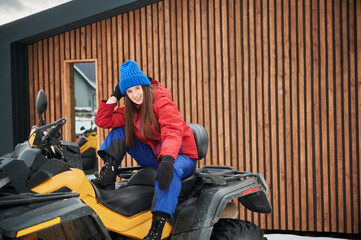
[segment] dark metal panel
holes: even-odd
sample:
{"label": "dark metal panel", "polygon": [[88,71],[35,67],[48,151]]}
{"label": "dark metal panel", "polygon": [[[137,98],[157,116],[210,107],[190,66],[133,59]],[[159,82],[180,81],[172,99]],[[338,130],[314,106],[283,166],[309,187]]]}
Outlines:
{"label": "dark metal panel", "polygon": [[18,143],[23,141],[27,139],[29,134],[29,90],[28,92],[29,87],[28,76],[27,48],[25,45],[16,43],[11,45],[11,60],[12,66],[11,71],[12,79],[11,83],[12,87],[12,108],[13,126],[12,130],[14,138],[12,143],[14,147]]}

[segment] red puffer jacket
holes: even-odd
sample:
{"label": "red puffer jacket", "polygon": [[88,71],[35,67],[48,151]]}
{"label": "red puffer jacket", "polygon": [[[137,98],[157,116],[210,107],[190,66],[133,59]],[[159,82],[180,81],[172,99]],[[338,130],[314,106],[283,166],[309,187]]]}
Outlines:
{"label": "red puffer jacket", "polygon": [[[195,159],[198,157],[198,153],[192,130],[183,120],[179,111],[172,99],[170,91],[163,86],[157,81],[153,80],[151,83],[155,91],[154,96],[153,111],[160,127],[160,133],[152,137],[153,138],[144,139],[141,134],[141,126],[140,111],[136,111],[134,120],[135,124],[135,135],[140,141],[150,146],[157,157],[161,156],[170,155],[176,160],[178,153],[182,153],[190,158]],[[112,128],[124,126],[124,106],[119,107],[114,110],[117,104],[106,104],[106,100],[102,100],[99,105],[97,114],[95,119],[95,123],[98,127],[105,128]]]}

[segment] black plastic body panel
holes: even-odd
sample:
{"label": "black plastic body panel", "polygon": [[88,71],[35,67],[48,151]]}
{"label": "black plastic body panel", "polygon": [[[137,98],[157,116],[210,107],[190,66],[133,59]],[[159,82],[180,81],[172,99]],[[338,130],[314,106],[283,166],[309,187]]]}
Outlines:
{"label": "black plastic body panel", "polygon": [[241,197],[243,191],[249,189],[249,186],[253,184],[256,180],[253,178],[248,178],[241,181],[233,181],[224,186],[216,186],[212,185],[206,186],[201,190],[200,195],[189,199],[177,206],[174,219],[177,219],[174,224],[174,228],[172,232],[172,239],[209,239],[214,225],[218,220],[220,215],[228,202],[233,199]]}
{"label": "black plastic body panel", "polygon": [[70,199],[51,201],[33,204],[28,204],[0,210],[0,228],[1,234],[4,239],[11,239],[16,238],[19,231],[55,219],[60,218],[60,223],[53,225],[46,229],[38,229],[35,234],[42,239],[111,239],[108,232],[98,217],[92,209],[86,205],[78,198],[70,198]]}
{"label": "black plastic body panel", "polygon": [[242,197],[238,198],[239,202],[248,209],[255,212],[266,213],[271,213],[272,209],[271,205],[267,196],[263,190],[258,190],[258,191],[248,194]]}
{"label": "black plastic body panel", "polygon": [[60,147],[63,153],[65,160],[69,165],[70,167],[77,168],[82,170],[83,168],[80,150],[78,143],[74,142],[62,141]]}

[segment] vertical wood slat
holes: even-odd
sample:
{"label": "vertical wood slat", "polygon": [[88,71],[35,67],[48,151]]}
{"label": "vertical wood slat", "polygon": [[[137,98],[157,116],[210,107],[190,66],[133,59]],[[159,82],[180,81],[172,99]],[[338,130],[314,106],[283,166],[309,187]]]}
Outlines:
{"label": "vertical wood slat", "polygon": [[203,111],[199,111],[199,109],[204,109],[203,106],[203,87],[202,60],[202,37],[201,30],[202,32],[201,23],[202,25],[201,18],[201,1],[199,0],[195,0],[195,4],[194,2],[195,8],[194,13],[195,19],[194,26],[195,42],[195,46],[196,50],[194,51],[196,56],[194,61],[196,65],[194,70],[196,75],[196,80],[193,80],[193,87],[195,84],[196,91],[192,94],[195,94],[195,102],[192,103],[197,105],[197,110],[195,114],[197,114],[197,120],[192,120],[199,123],[204,126],[205,126],[204,122]]}
{"label": "vertical wood slat", "polygon": [[152,76],[154,79],[161,80],[160,78],[159,65],[160,57],[159,46],[160,42],[159,35],[159,27],[158,12],[158,8],[157,4],[153,4],[152,7],[151,11],[152,19],[152,38],[153,46],[152,44],[153,53],[151,57],[152,57],[153,61],[153,72]]}
{"label": "vertical wood slat", "polygon": [[298,70],[300,74],[297,80],[298,88],[298,100],[297,113],[300,119],[299,120],[298,138],[300,147],[299,150],[299,169],[300,189],[300,213],[300,230],[307,231],[307,225],[301,222],[307,221],[304,215],[304,211],[309,208],[307,208],[306,195],[307,194],[306,187],[306,175],[305,168],[306,164],[305,157],[305,118],[304,120],[305,112],[304,108],[305,104],[303,94],[305,92],[304,87],[304,82],[300,80],[305,79],[304,72],[304,57],[303,59],[304,43],[303,38],[304,33],[302,30],[304,27],[303,16],[302,12],[303,12],[302,2],[298,2],[298,13],[297,25],[298,29],[297,42],[299,45],[297,53],[298,58],[297,59]]}
{"label": "vertical wood slat", "polygon": [[147,34],[146,15],[146,10],[147,9],[143,8],[141,10],[140,16],[141,15],[140,23],[141,27],[141,37],[142,49],[142,53],[141,68],[142,69],[144,73],[148,74],[147,69],[147,48],[148,50],[147,43]]}
{"label": "vertical wood slat", "polygon": [[[67,107],[63,98],[65,73],[64,60],[75,60],[96,59],[97,100],[108,97],[119,78],[119,66],[127,59],[134,58],[146,74],[158,80],[170,89],[183,117],[189,122],[198,122],[205,126],[210,137],[208,156],[198,164],[230,164],[237,169],[263,173],[270,187],[269,197],[273,207],[273,214],[267,215],[253,213],[240,206],[240,218],[254,222],[265,229],[330,232],[360,233],[360,190],[361,186],[359,116],[360,103],[361,41],[361,5],[357,0],[309,1],[271,0],[267,1],[227,0],[166,0],[29,44],[28,48],[30,125],[39,123],[35,107],[36,92],[44,87],[49,100],[46,122],[61,118]],[[99,129],[99,144],[103,141],[109,130]],[[137,164],[129,157],[121,164],[125,166]]]}
{"label": "vertical wood slat", "polygon": [[[290,88],[292,86],[290,93],[291,97],[291,104],[292,110],[290,114],[292,119],[291,122],[292,127],[290,139],[291,143],[290,147],[293,151],[291,157],[292,158],[287,161],[291,160],[292,172],[292,177],[293,181],[291,185],[295,189],[290,191],[292,193],[293,199],[292,212],[294,216],[293,219],[293,229],[300,230],[300,220],[297,216],[301,208],[300,205],[300,193],[299,189],[300,183],[300,179],[298,178],[299,166],[299,159],[298,154],[294,154],[294,152],[298,152],[298,138],[298,113],[297,102],[298,94],[297,90],[298,84],[298,79],[297,75],[298,69],[297,61],[298,57],[297,52],[298,47],[297,40],[297,27],[295,31],[291,31],[290,36],[290,56],[291,54],[290,64],[292,64],[291,70],[292,77],[290,77]],[[291,17],[289,31],[291,28],[291,26],[296,26],[297,21],[296,12],[297,3],[295,1],[291,1],[290,12]]]}
{"label": "vertical wood slat", "polygon": [[[207,131],[209,137],[210,131],[210,118],[209,120],[210,112],[210,107],[209,98],[210,100],[209,91],[209,66],[208,43],[208,36],[209,32],[208,32],[206,27],[208,23],[207,14],[207,1],[201,1],[201,18],[202,28],[201,32],[202,46],[201,50],[202,62],[201,68],[202,72],[202,79],[201,84],[203,87],[203,91],[202,95],[204,104],[203,106],[204,112],[203,110],[204,120],[204,126]],[[210,150],[208,150],[208,156],[205,157],[204,161],[199,161],[199,167],[200,167],[206,164],[210,164],[209,155]],[[209,146],[211,145],[211,141],[209,138],[208,141]]]}
{"label": "vertical wood slat", "polygon": [[135,43],[134,38],[135,38],[134,25],[134,13],[132,10],[128,15],[129,22],[128,23],[129,35],[128,33],[129,39],[129,50],[130,54],[129,59],[135,59],[136,51],[135,47]]}
{"label": "vertical wood slat", "polygon": [[55,36],[54,39],[54,58],[55,56],[54,62],[55,68],[54,66],[55,71],[54,75],[56,93],[55,94],[55,105],[57,106],[55,110],[56,112],[56,119],[60,119],[62,115],[62,109],[56,104],[59,104],[61,101],[61,82],[60,78],[61,74],[60,65],[61,54],[63,51],[64,50],[61,43],[61,39],[59,36]]}
{"label": "vertical wood slat", "polygon": [[[327,117],[327,113],[326,108],[321,106],[327,106],[328,103],[326,95],[327,90],[326,87],[326,81],[321,81],[321,79],[326,79],[327,74],[325,69],[319,69],[319,75],[320,79],[319,92],[320,97],[319,106],[321,109],[319,113],[320,123],[320,145],[321,157],[320,161],[322,174],[321,173],[322,178],[320,178],[321,190],[320,201],[322,205],[321,207],[322,211],[318,220],[322,223],[325,231],[330,231],[330,223],[329,225],[330,214],[328,210],[330,202],[329,201],[329,188],[328,190],[329,183],[328,179],[329,171],[327,160],[328,156],[327,147],[327,135],[325,130],[328,126]],[[320,45],[319,52],[319,66],[323,66],[327,64],[326,51],[326,41],[322,41],[326,38],[326,24],[322,24],[320,21],[321,19],[325,19],[326,14],[325,10],[327,5],[321,1],[318,9],[319,13],[318,17],[318,21],[320,28],[320,32],[319,41]],[[324,221],[321,219],[324,218]]]}
{"label": "vertical wood slat", "polygon": [[[142,50],[141,39],[141,27],[139,23],[140,19],[140,11],[138,8],[135,12],[135,16],[134,23],[136,27],[135,30],[135,38],[136,44],[135,42],[136,54],[135,61],[140,64],[141,64],[141,59],[142,55],[141,48]],[[118,67],[118,66],[119,65],[115,66]],[[118,78],[119,80],[119,75]]]}
{"label": "vertical wood slat", "polygon": [[51,116],[49,120],[49,122],[52,122],[58,119],[56,119],[55,111],[56,113],[55,94],[55,80],[54,75],[55,77],[54,70],[54,49],[53,51],[54,45],[54,38],[52,37],[50,38],[49,39],[49,46],[48,44],[49,51],[48,49],[49,57],[49,75],[48,73],[49,79],[49,86],[50,90],[49,97],[49,103],[51,111],[52,111]]}
{"label": "vertical wood slat", "polygon": [[333,93],[334,89],[333,82],[335,82],[334,75],[334,66],[333,61],[334,51],[332,51],[334,48],[334,43],[332,33],[333,33],[332,24],[334,20],[333,13],[332,9],[333,9],[332,3],[327,4],[327,9],[329,14],[327,14],[327,32],[328,30],[327,38],[327,42],[329,47],[326,52],[328,53],[328,68],[329,70],[328,75],[328,79],[327,83],[328,85],[328,89],[327,95],[329,99],[328,112],[329,125],[328,126],[329,135],[328,142],[329,140],[330,164],[330,190],[333,194],[330,195],[331,211],[330,223],[331,227],[331,231],[337,231],[336,224],[336,220],[338,216],[336,216],[337,207],[336,206],[337,202],[336,201],[336,196],[335,167],[336,163],[335,158],[335,153],[334,149],[336,149],[334,138],[335,133],[333,128],[334,124],[334,116],[333,118],[334,106]]}
{"label": "vertical wood slat", "polygon": [[[163,35],[164,34],[164,46],[163,44],[165,55],[165,64],[163,68],[165,72],[162,76],[164,77],[165,86],[169,89],[171,90],[172,88],[172,57],[171,59],[172,53],[172,43],[171,39],[172,39],[171,27],[170,6],[170,2],[166,0],[163,4],[163,12],[164,12],[162,16],[164,17],[164,32],[160,33]],[[161,16],[162,12],[160,12]],[[160,51],[162,51],[162,47]]]}
{"label": "vertical wood slat", "polygon": [[286,206],[285,199],[286,201],[285,190],[285,178],[281,176],[285,176],[284,161],[285,163],[284,154],[285,145],[284,140],[285,129],[284,126],[284,98],[285,94],[284,83],[285,78],[284,63],[284,27],[283,18],[284,6],[280,3],[278,3],[275,9],[276,13],[275,20],[277,21],[275,28],[276,33],[275,38],[275,43],[277,47],[276,58],[277,65],[276,70],[276,97],[276,113],[278,121],[278,130],[276,134],[277,135],[278,149],[278,166],[279,170],[278,175],[279,192],[279,196],[285,196],[283,197],[279,197],[280,211],[279,221],[280,223],[280,228],[282,229],[286,228],[287,207],[280,207],[282,206]]}
{"label": "vertical wood slat", "polygon": [[224,80],[222,76],[222,59],[221,35],[222,37],[221,30],[221,17],[220,15],[221,5],[220,1],[214,1],[214,37],[214,41],[215,67],[214,65],[215,71],[215,77],[216,83],[214,99],[215,109],[214,107],[215,115],[215,119],[216,133],[215,137],[217,138],[217,149],[218,155],[217,159],[213,159],[217,164],[224,165],[224,146],[223,141],[224,141],[223,118],[222,93],[224,86]]}
{"label": "vertical wood slat", "polygon": [[[350,208],[349,201],[351,198],[346,199],[345,195],[349,192],[349,178],[345,178],[344,176],[350,176],[349,167],[350,162],[345,160],[350,158],[349,151],[349,146],[351,146],[348,136],[350,135],[348,121],[349,117],[348,106],[348,74],[347,70],[348,62],[347,56],[344,52],[347,48],[347,29],[347,21],[345,4],[348,3],[344,1],[340,1],[340,18],[345,20],[340,20],[340,56],[343,63],[341,69],[341,103],[342,101],[341,109],[342,115],[340,116],[342,120],[342,136],[343,140],[342,153],[343,157],[342,166],[342,176],[340,180],[340,185],[342,185],[342,194],[341,192],[343,215],[343,221],[340,225],[342,226],[341,231],[346,232],[350,230],[351,224],[349,217],[351,214]],[[347,214],[348,211],[350,214]]]}
{"label": "vertical wood slat", "polygon": [[188,104],[185,104],[186,102],[191,101],[189,91],[190,93],[190,78],[189,73],[190,75],[190,71],[189,50],[190,46],[189,45],[189,25],[188,27],[189,21],[189,10],[188,1],[182,1],[182,13],[181,17],[182,31],[182,36],[183,54],[182,52],[183,58],[183,88],[179,88],[184,90],[179,93],[182,97],[182,102],[181,100],[179,104],[184,105],[183,115],[183,119],[187,122],[191,122],[190,113],[190,109],[188,108]]}
{"label": "vertical wood slat", "polygon": [[[265,154],[264,155],[264,162],[267,163],[264,174],[269,180],[271,176],[271,164],[268,164],[271,162],[271,147],[269,139],[270,139],[270,110],[269,97],[268,97],[270,89],[269,83],[270,77],[270,62],[269,31],[269,4],[265,3],[263,7],[263,13],[262,11],[264,22],[262,28],[263,33],[262,38],[264,42],[264,48],[263,52],[264,56],[263,58],[264,60],[263,79],[264,85],[263,83],[264,88],[263,92],[264,96],[263,98],[264,114],[264,121],[263,125],[264,131],[264,135],[263,137],[265,142],[264,147]],[[266,219],[266,228],[273,228],[273,225],[272,221],[273,217],[270,213]],[[273,206],[273,200],[271,197],[270,201]],[[272,196],[272,191],[268,196]],[[242,19],[239,20],[242,21]]]}
{"label": "vertical wood slat", "polygon": [[196,40],[195,25],[196,27],[195,20],[195,2],[193,1],[189,1],[188,9],[188,13],[189,36],[188,40],[189,44],[189,80],[189,87],[190,93],[188,104],[189,106],[193,106],[195,107],[190,107],[189,114],[190,114],[189,121],[190,122],[198,122],[197,111],[198,104],[197,103],[197,87],[196,83],[198,82],[196,71],[197,66],[196,59],[197,54],[194,53],[198,52],[196,50]]}
{"label": "vertical wood slat", "polygon": [[273,206],[274,210],[273,215],[272,228],[278,229],[280,228],[279,223],[280,218],[279,213],[280,210],[278,193],[277,174],[278,170],[277,166],[278,162],[277,147],[277,127],[277,123],[275,114],[277,113],[275,99],[276,86],[277,82],[275,79],[276,64],[275,57],[276,48],[277,44],[275,44],[275,21],[276,15],[275,6],[275,2],[269,1],[269,10],[270,12],[268,22],[269,20],[269,34],[268,38],[269,42],[269,67],[270,65],[269,74],[269,105],[270,113],[269,111],[270,131],[270,150],[271,176],[269,177],[270,185],[272,189],[271,196],[271,202]]}
{"label": "vertical wood slat", "polygon": [[355,153],[357,156],[357,164],[355,164],[355,168],[357,165],[357,174],[354,175],[357,177],[354,184],[358,186],[357,191],[358,198],[355,202],[355,209],[359,209],[358,210],[355,215],[357,214],[354,219],[358,220],[355,225],[357,226],[354,231],[360,233],[361,231],[361,215],[360,211],[361,203],[361,199],[360,195],[361,189],[360,164],[360,158],[361,148],[360,150],[359,145],[361,138],[361,134],[359,134],[359,130],[361,125],[361,120],[358,113],[361,105],[360,101],[361,99],[361,92],[359,88],[361,87],[361,83],[359,81],[359,77],[361,77],[361,44],[359,44],[361,41],[361,34],[357,27],[361,21],[361,6],[360,2],[355,1],[354,13],[355,21],[358,23],[355,26],[355,33],[354,35],[356,39],[355,44],[356,48],[355,61],[356,61],[355,66],[355,87],[356,91],[355,95],[357,100],[355,105],[357,110],[356,113],[356,122],[357,120],[356,129],[358,138],[356,138],[356,143],[357,149]]}
{"label": "vertical wood slat", "polygon": [[229,119],[231,115],[231,112],[229,98],[230,97],[229,90],[229,82],[230,78],[229,67],[229,51],[230,49],[228,40],[230,30],[228,29],[228,25],[231,25],[231,19],[228,15],[228,6],[221,1],[221,5],[220,14],[221,20],[220,24],[222,31],[222,38],[223,38],[221,50],[222,52],[222,69],[223,89],[222,93],[223,107],[224,105],[223,111],[220,111],[221,116],[224,120],[224,123],[222,127],[224,132],[224,140],[223,144],[224,154],[224,159],[222,164],[227,165],[231,165],[230,153],[231,149],[230,142],[230,136],[231,132],[229,127],[230,123]]}
{"label": "vertical wood slat", "polygon": [[172,88],[173,100],[178,107],[178,99],[177,95],[178,91],[178,85],[176,79],[178,79],[178,68],[177,39],[177,23],[176,18],[177,20],[176,11],[176,1],[174,0],[170,0],[169,3],[171,7],[170,8],[170,15],[171,27],[170,25],[171,31],[171,36],[172,42],[171,46],[172,58],[172,67],[171,71],[172,75],[171,76],[173,84],[172,83]]}
{"label": "vertical wood slat", "polygon": [[[353,221],[352,232],[354,232],[360,229],[360,185],[357,180],[359,175],[359,159],[358,148],[359,144],[358,139],[359,134],[358,127],[358,98],[357,94],[358,90],[358,80],[357,67],[359,49],[356,47],[360,48],[360,44],[352,44],[350,47],[350,61],[351,83],[352,89],[351,96],[352,102],[351,109],[352,113],[351,117],[352,121],[352,142],[353,144],[351,152],[352,152],[352,168],[351,175],[352,173],[351,182],[352,192],[354,193],[353,198],[351,201],[351,206],[354,206],[353,210],[351,214],[351,220],[356,219],[356,221]],[[359,18],[361,11],[360,6],[353,2],[349,8],[350,14],[350,31],[349,35],[351,39],[355,38],[357,34],[357,29],[358,24],[356,24],[357,17],[356,16],[357,10],[359,13]],[[359,36],[356,38],[356,42],[361,43]]]}
{"label": "vertical wood slat", "polygon": [[183,28],[182,15],[183,11],[185,11],[182,7],[182,2],[180,1],[175,1],[177,12],[176,17],[177,17],[176,21],[177,25],[176,27],[177,31],[177,52],[176,56],[178,57],[177,62],[178,71],[177,72],[178,74],[176,78],[177,79],[176,83],[178,90],[179,91],[174,93],[176,97],[173,96],[175,99],[181,114],[184,119],[185,115],[184,102],[184,73],[183,48],[184,48],[183,43]]}
{"label": "vertical wood slat", "polygon": [[210,131],[208,132],[210,139],[211,143],[208,155],[209,155],[210,159],[211,160],[207,163],[216,165],[218,159],[217,152],[217,148],[218,142],[217,144],[216,128],[217,130],[216,121],[217,117],[215,113],[216,105],[214,98],[216,89],[215,82],[216,77],[215,76],[215,50],[214,52],[215,47],[214,30],[213,32],[214,26],[214,2],[209,0],[208,7],[208,25],[209,29],[208,44],[209,53],[208,51],[209,67],[209,74],[210,90],[209,88],[210,106],[213,106],[209,108],[210,113],[209,117],[211,124]]}
{"label": "vertical wood slat", "polygon": [[[323,224],[322,219],[323,209],[321,200],[322,192],[322,163],[323,159],[322,142],[318,140],[320,140],[322,133],[322,125],[320,113],[320,108],[321,98],[320,91],[321,85],[319,80],[321,75],[319,67],[320,60],[320,42],[318,37],[321,33],[319,22],[319,5],[317,9],[312,8],[312,26],[312,32],[313,44],[312,48],[316,54],[314,54],[314,91],[313,95],[314,101],[314,139],[315,143],[314,150],[314,158],[320,159],[318,162],[314,161],[314,170],[315,174],[314,185],[316,194],[314,198],[315,200],[314,207],[317,209],[321,209],[316,213],[315,222],[315,229],[321,229]],[[311,6],[317,6],[317,2],[313,1]]]}
{"label": "vertical wood slat", "polygon": [[87,25],[85,28],[85,49],[83,50],[85,55],[86,56],[82,55],[82,58],[88,59],[93,58],[92,55],[92,25]]}
{"label": "vertical wood slat", "polygon": [[333,21],[333,36],[334,48],[333,50],[334,54],[333,58],[334,74],[334,80],[333,84],[335,92],[333,95],[334,105],[334,114],[335,124],[334,122],[335,135],[334,142],[335,140],[335,145],[340,146],[335,148],[335,167],[336,201],[336,207],[341,210],[336,212],[337,217],[338,221],[336,221],[336,229],[343,231],[344,212],[342,198],[342,180],[343,176],[342,172],[343,168],[342,166],[343,152],[343,142],[342,101],[342,87],[341,85],[343,81],[341,74],[341,67],[334,66],[341,61],[341,36],[339,35],[340,31],[340,18],[341,18],[339,6],[341,1],[337,0],[333,2],[334,6],[333,13],[334,18]]}
{"label": "vertical wood slat", "polygon": [[[171,48],[166,48],[165,45],[166,38],[165,37],[165,32],[164,27],[165,23],[164,14],[164,2],[159,2],[157,8],[154,9],[156,15],[157,13],[158,17],[158,21],[159,27],[158,33],[159,43],[159,50],[158,48],[159,56],[159,61],[158,65],[159,73],[159,77],[155,79],[159,79],[161,83],[162,82],[165,87],[168,87],[168,81],[170,81],[171,80],[165,77],[167,66],[169,65],[169,61],[167,64],[166,59],[166,52]],[[169,16],[168,19],[166,20],[169,20]],[[157,59],[156,55],[155,58]]]}
{"label": "vertical wood slat", "polygon": [[[263,42],[262,29],[262,9],[263,11],[262,1],[255,1],[255,11],[254,15],[255,23],[255,40],[254,38],[256,52],[255,57],[255,75],[256,86],[257,118],[256,124],[257,138],[257,145],[255,148],[257,152],[258,165],[256,171],[258,172],[260,171],[265,172],[264,158],[264,138],[263,140],[264,132],[264,127],[263,123],[264,115],[264,109],[263,102],[264,94],[263,92],[264,88],[263,86],[264,82],[261,74],[257,74],[263,71],[263,49],[262,40]],[[266,228],[266,216],[263,214],[259,214],[259,220],[258,224],[262,229]],[[256,10],[259,9],[259,11]]]}
{"label": "vertical wood slat", "polygon": [[314,191],[313,182],[313,155],[312,157],[314,143],[313,130],[314,124],[312,120],[313,114],[313,105],[314,107],[312,92],[314,87],[313,80],[313,75],[314,67],[313,62],[312,35],[312,14],[311,12],[312,8],[312,4],[310,0],[309,2],[305,2],[305,9],[304,7],[305,14],[303,15],[305,19],[305,25],[304,36],[306,40],[305,43],[305,49],[304,53],[305,63],[305,68],[309,68],[309,70],[305,69],[305,102],[306,106],[305,110],[306,138],[306,161],[307,167],[306,172],[307,176],[306,183],[306,189],[310,191],[307,194],[307,209],[311,210],[306,215],[310,222],[307,228],[308,231],[314,231],[314,203],[313,198],[314,194],[309,194]]}
{"label": "vertical wood slat", "polygon": [[[44,85],[43,87],[48,98],[50,97],[50,88],[48,78],[49,74],[48,55],[47,46],[48,48],[48,39],[44,39],[43,42],[43,71]],[[46,120],[46,122],[50,122],[50,112],[54,109],[50,108],[45,112],[44,116]]]}
{"label": "vertical wood slat", "polygon": [[146,72],[147,75],[152,76],[154,75],[154,70],[153,53],[154,55],[153,48],[153,26],[152,7],[153,6],[149,5],[145,7],[146,15],[146,23],[145,25],[147,30],[146,32],[146,36],[147,40],[146,43],[147,56],[146,54],[147,59],[145,63],[147,65]]}
{"label": "vertical wood slat", "polygon": [[[290,28],[290,2],[285,1],[284,4],[284,12],[282,17],[283,21],[283,36],[284,36],[282,45],[284,46],[283,50],[284,58],[284,88],[283,92],[284,98],[284,130],[285,128],[284,137],[286,139],[292,139],[291,133],[292,129],[291,115],[292,105],[291,106],[292,97],[291,90],[287,91],[286,90],[291,88],[292,84],[291,79],[291,71],[290,48],[291,50],[290,41],[290,36],[291,34],[289,30]],[[286,214],[285,218],[286,224],[285,228],[289,228],[289,226],[294,226],[293,200],[292,191],[293,182],[292,175],[292,156],[291,147],[286,146],[284,152],[284,164],[285,176],[284,181],[286,209],[285,207]]]}
{"label": "vertical wood slat", "polygon": [[[37,42],[37,53],[38,65],[37,63],[38,69],[38,76],[37,74],[38,80],[38,85],[39,89],[44,89],[44,73],[43,50],[43,44],[41,40]],[[43,117],[46,121],[47,119],[45,114],[43,114]],[[48,90],[44,90],[45,92]]]}
{"label": "vertical wood slat", "polygon": [[29,101],[30,111],[29,111],[31,127],[34,123],[36,123],[35,119],[36,115],[35,104],[35,94],[34,94],[36,90],[35,91],[34,80],[34,70],[33,63],[34,65],[33,54],[33,45],[29,45],[28,48],[28,64],[29,70],[28,74],[29,78]]}

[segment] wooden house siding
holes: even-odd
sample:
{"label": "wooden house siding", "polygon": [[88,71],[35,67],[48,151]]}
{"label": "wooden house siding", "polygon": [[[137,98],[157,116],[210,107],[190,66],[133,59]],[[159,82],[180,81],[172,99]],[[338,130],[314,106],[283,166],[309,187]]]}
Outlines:
{"label": "wooden house siding", "polygon": [[[108,98],[119,78],[119,67],[127,58],[136,60],[144,73],[158,80],[172,91],[174,100],[186,122],[197,122],[205,126],[210,138],[208,155],[198,165],[212,164],[233,165],[236,169],[263,173],[270,187],[269,197],[274,211],[268,215],[253,213],[240,207],[240,218],[254,222],[265,229],[349,233],[359,234],[361,230],[360,189],[361,184],[360,149],[360,126],[359,107],[361,103],[360,79],[361,69],[361,2],[356,0],[309,1],[275,0],[187,0],[166,0],[32,43],[28,46],[30,114],[31,125],[38,123],[35,106],[36,92],[43,87],[49,100],[46,118],[49,123],[66,115],[65,97],[69,92],[64,71],[68,63],[80,61],[96,61],[97,100]],[[99,144],[109,131],[99,129]],[[121,165],[135,164],[128,157]],[[70,140],[69,132],[63,137]]]}

